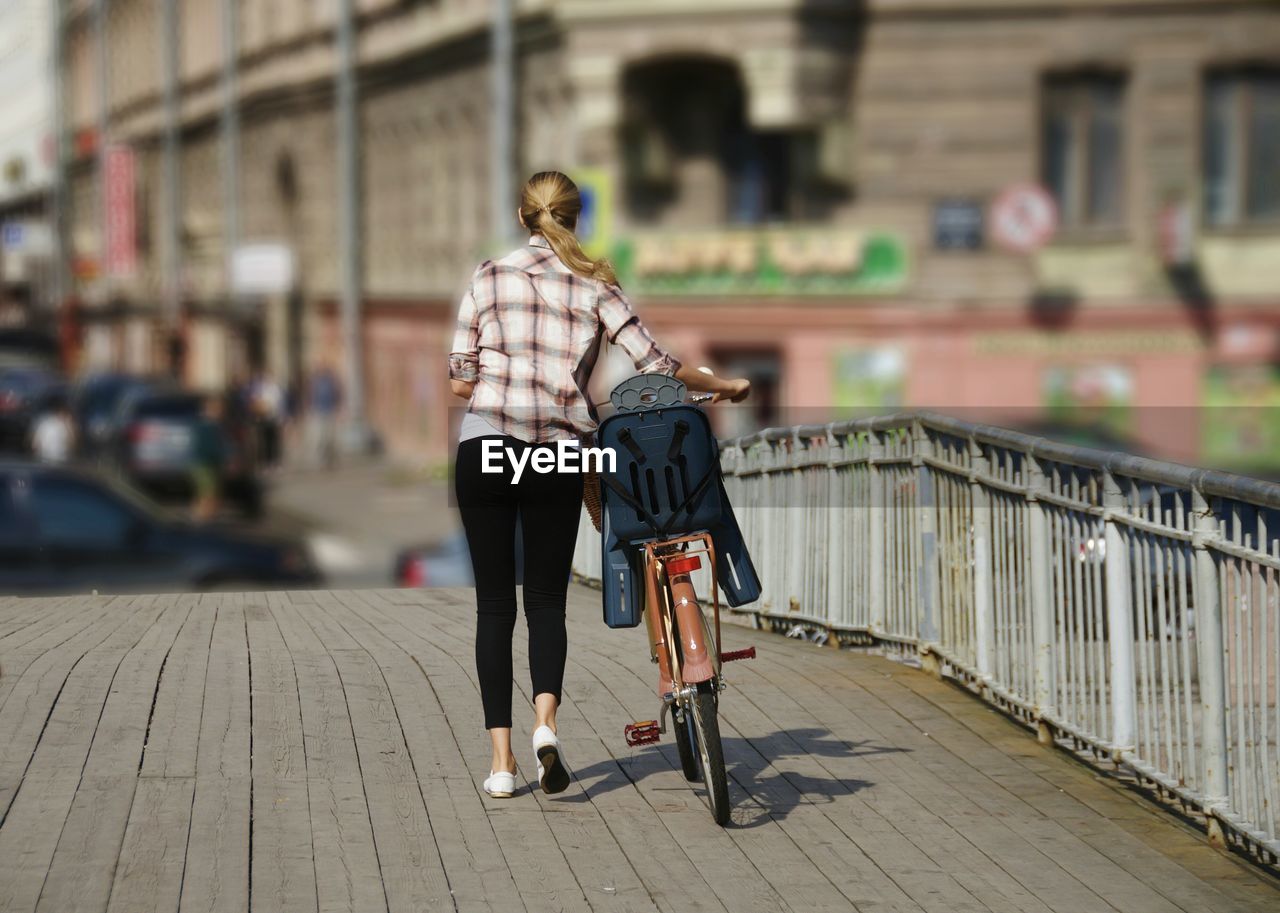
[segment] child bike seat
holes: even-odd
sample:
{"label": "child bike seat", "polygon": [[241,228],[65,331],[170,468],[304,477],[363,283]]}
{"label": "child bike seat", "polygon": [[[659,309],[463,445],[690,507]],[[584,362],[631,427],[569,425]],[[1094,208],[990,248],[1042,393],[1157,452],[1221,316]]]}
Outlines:
{"label": "child bike seat", "polygon": [[617,411],[599,426],[597,445],[614,451],[614,472],[601,472],[604,597],[605,620],[612,628],[638,625],[643,605],[642,569],[637,546],[646,541],[674,538],[700,532],[710,533],[716,548],[717,576],[730,606],[741,605],[759,598],[760,585],[721,480],[718,444],[703,410],[684,402],[685,384],[665,375],[638,375],[618,385],[610,396]]}

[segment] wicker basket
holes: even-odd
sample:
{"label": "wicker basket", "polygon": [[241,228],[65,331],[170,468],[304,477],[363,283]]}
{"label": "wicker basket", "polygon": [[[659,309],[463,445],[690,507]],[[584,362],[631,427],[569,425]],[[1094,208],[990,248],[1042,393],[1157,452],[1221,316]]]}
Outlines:
{"label": "wicker basket", "polygon": [[594,470],[587,470],[584,474],[583,501],[593,525],[597,532],[601,531],[602,525],[600,483],[599,474]]}

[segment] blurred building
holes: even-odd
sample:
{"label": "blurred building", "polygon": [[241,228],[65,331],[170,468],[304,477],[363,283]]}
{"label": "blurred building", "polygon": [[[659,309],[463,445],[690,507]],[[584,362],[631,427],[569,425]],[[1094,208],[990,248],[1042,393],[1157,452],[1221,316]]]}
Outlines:
{"label": "blurred building", "polygon": [[7,88],[0,95],[0,326],[40,321],[42,315],[36,305],[47,297],[52,241],[48,220],[48,200],[51,184],[51,104],[49,38],[51,33],[48,0],[10,0],[0,5],[0,85]]}
{"label": "blurred building", "polygon": [[[649,324],[685,360],[752,375],[761,394],[745,423],[816,419],[859,407],[922,406],[1024,415],[1085,412],[1183,459],[1223,450],[1258,429],[1205,427],[1200,405],[1280,403],[1280,5],[1262,0],[1055,0],[525,0],[517,3],[517,173],[553,167],[572,172],[590,197],[583,237],[613,258]],[[288,292],[230,295],[221,137],[224,1],[176,0],[179,46],[181,325],[187,378],[211,385],[258,359],[293,377],[312,361],[339,357],[334,0],[228,0],[238,3],[237,104],[240,134],[236,207],[241,242],[288,255]],[[490,223],[491,84],[488,0],[359,0],[359,44],[365,360],[370,419],[395,449],[444,453],[449,402],[444,365],[458,292],[500,229]],[[103,0],[106,79],[98,76],[95,5],[74,0],[65,27],[75,149],[73,234],[88,360],[154,368],[166,351],[159,241],[169,230],[162,190],[163,24],[155,0]],[[129,199],[130,241],[105,260],[95,199]],[[104,166],[103,142],[117,150],[117,170]]]}

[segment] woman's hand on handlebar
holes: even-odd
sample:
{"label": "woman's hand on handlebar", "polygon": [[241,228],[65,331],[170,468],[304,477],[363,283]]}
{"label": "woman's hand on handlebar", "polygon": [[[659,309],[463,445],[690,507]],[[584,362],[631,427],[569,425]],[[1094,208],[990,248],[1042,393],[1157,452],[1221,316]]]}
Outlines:
{"label": "woman's hand on handlebar", "polygon": [[713,402],[727,399],[733,402],[740,402],[749,395],[750,383],[747,379],[724,379],[716,377],[709,369],[699,369],[683,366],[676,373],[676,378],[684,383],[689,391],[714,394]]}
{"label": "woman's hand on handlebar", "polygon": [[727,400],[733,403],[739,403],[743,401],[750,395],[750,380],[743,378],[724,381],[731,387],[730,391],[714,393],[712,403]]}

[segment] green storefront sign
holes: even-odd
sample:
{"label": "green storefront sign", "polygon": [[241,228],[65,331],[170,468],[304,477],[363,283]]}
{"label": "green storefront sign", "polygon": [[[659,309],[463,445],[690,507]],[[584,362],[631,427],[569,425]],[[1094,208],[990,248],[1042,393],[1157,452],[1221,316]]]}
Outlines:
{"label": "green storefront sign", "polygon": [[882,294],[900,291],[906,282],[907,258],[903,242],[891,234],[830,228],[805,229],[726,230],[695,233],[658,233],[630,236],[614,241],[611,256],[624,288],[636,295],[797,296],[837,296]]}

